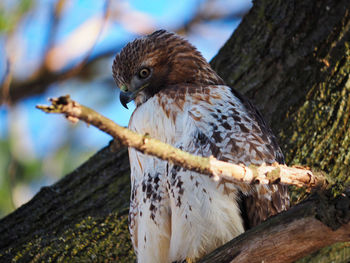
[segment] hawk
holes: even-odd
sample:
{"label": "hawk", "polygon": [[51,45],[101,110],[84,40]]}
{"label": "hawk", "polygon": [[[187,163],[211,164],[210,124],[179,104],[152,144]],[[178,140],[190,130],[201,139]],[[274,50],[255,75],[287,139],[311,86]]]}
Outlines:
{"label": "hawk", "polygon": [[[178,35],[163,30],[159,30],[151,34],[128,43],[116,56],[112,68],[115,81],[121,91],[120,100],[125,107],[133,99],[137,106],[130,119],[129,128],[138,133],[145,134],[193,154],[207,157],[213,156],[220,160],[240,164],[284,163],[284,158],[275,137],[259,112],[246,98],[230,87],[219,77],[193,45]],[[132,148],[128,148],[131,170],[131,201],[129,215],[129,226],[132,242],[139,262],[181,262],[187,260],[194,261],[264,220],[268,217],[287,209],[289,205],[289,195],[286,187],[281,185],[266,186],[222,181],[217,183],[204,175],[190,171],[157,158],[143,154]]]}

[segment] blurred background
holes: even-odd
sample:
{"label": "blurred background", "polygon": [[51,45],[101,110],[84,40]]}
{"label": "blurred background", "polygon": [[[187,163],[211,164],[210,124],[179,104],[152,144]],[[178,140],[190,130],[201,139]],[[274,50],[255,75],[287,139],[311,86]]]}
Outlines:
{"label": "blurred background", "polygon": [[109,143],[110,137],[94,128],[81,123],[73,125],[61,116],[47,115],[36,109],[34,105],[47,103],[47,98],[68,94],[75,100],[93,108],[123,126],[127,126],[129,118],[134,108],[130,105],[129,110],[124,109],[119,102],[119,94],[112,78],[111,67],[114,56],[126,43],[141,35],[148,34],[158,29],[166,29],[182,35],[195,45],[207,60],[211,59],[230,36],[239,23],[242,17],[251,7],[251,0],[179,0],[175,1],[149,0],[133,0],[129,1],[117,0],[0,0],[0,190],[0,218],[4,216],[29,200],[43,186],[50,185],[80,165],[101,148]]}

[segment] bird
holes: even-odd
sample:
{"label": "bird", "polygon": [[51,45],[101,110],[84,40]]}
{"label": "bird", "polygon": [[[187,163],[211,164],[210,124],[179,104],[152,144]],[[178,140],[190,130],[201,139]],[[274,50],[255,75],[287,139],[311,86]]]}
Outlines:
{"label": "bird", "polygon": [[[276,138],[258,110],[247,98],[225,83],[195,47],[188,41],[175,33],[164,30],[158,30],[150,34],[136,39],[129,43],[115,56],[112,67],[113,77],[120,90],[120,102],[126,109],[129,102],[134,101],[136,106],[131,116],[128,127],[133,131],[152,137],[192,154],[206,157],[213,156],[219,160],[237,164],[253,165],[284,163],[284,157]],[[129,215],[129,231],[138,262],[194,262],[220,246],[270,217],[289,208],[290,204],[287,186],[279,184],[269,185],[257,185],[221,180],[217,182],[207,176],[142,153],[132,148],[128,148],[131,174],[131,191]]]}

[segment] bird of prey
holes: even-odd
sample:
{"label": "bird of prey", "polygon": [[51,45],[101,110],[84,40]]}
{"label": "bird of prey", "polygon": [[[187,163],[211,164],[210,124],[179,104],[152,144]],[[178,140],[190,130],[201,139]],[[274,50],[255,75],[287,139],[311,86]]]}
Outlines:
{"label": "bird of prey", "polygon": [[[275,137],[259,112],[250,101],[224,82],[211,67],[196,48],[186,40],[174,33],[159,30],[151,34],[137,39],[127,44],[116,56],[113,63],[113,76],[117,85],[121,89],[120,102],[126,107],[128,102],[135,100],[136,108],[129,121],[129,128],[134,131],[157,139],[195,155],[207,157],[213,156],[220,160],[238,164],[271,164],[275,162],[284,163],[284,158]],[[132,242],[139,262],[181,262],[185,260],[194,261],[269,217],[289,208],[289,195],[286,187],[281,185],[266,186],[222,181],[216,182],[207,176],[185,169],[154,157],[143,154],[133,148],[129,148],[129,156],[131,168],[131,201],[129,215],[129,226]]]}

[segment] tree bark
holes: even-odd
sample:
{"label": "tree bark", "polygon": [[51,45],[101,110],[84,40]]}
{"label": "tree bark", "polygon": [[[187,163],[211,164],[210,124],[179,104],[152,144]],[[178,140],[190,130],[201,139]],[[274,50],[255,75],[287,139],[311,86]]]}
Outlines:
{"label": "tree bark", "polygon": [[10,262],[14,260],[18,262],[47,262],[51,261],[78,262],[88,262],[115,261],[132,262],[134,258],[127,225],[127,220],[130,191],[129,167],[127,151],[124,147],[114,152],[108,147],[103,149],[80,167],[52,186],[43,188],[33,199],[0,221],[0,262]]}
{"label": "tree bark", "polygon": [[[293,1],[259,0],[254,5],[235,32],[211,63],[214,68],[228,83],[248,96],[261,110],[277,135],[286,156],[287,164],[299,164],[321,169],[328,173],[337,183],[332,193],[337,194],[349,184],[350,140],[349,132],[350,92],[349,74],[350,70],[350,4],[348,0]],[[130,262],[134,260],[127,229],[127,213],[130,190],[128,158],[125,148],[112,153],[110,148],[105,148],[76,170],[51,187],[45,187],[28,203],[0,221],[0,261],[15,260],[19,262],[38,261],[77,261],[92,262],[107,261]],[[267,229],[272,219],[295,217],[291,213],[306,204],[300,204],[289,212],[277,216],[237,238],[230,246],[237,247],[237,242]],[[308,257],[309,263],[314,257],[319,262],[328,262],[341,250],[344,256],[350,256],[349,248],[345,246],[337,246]],[[310,228],[321,222],[314,219],[309,220]],[[299,218],[310,218],[315,215],[303,214]],[[314,251],[309,250],[298,255],[301,257]],[[324,231],[333,231],[324,225]]]}
{"label": "tree bark", "polygon": [[349,241],[350,226],[349,219],[350,215],[349,210],[350,200],[349,196],[342,196],[329,202],[325,196],[320,196],[316,195],[311,198],[287,211],[269,219],[258,226],[251,229],[234,239],[204,258],[198,263],[219,262],[256,263],[266,262],[271,263],[292,262],[317,250],[325,246],[344,241]]}

